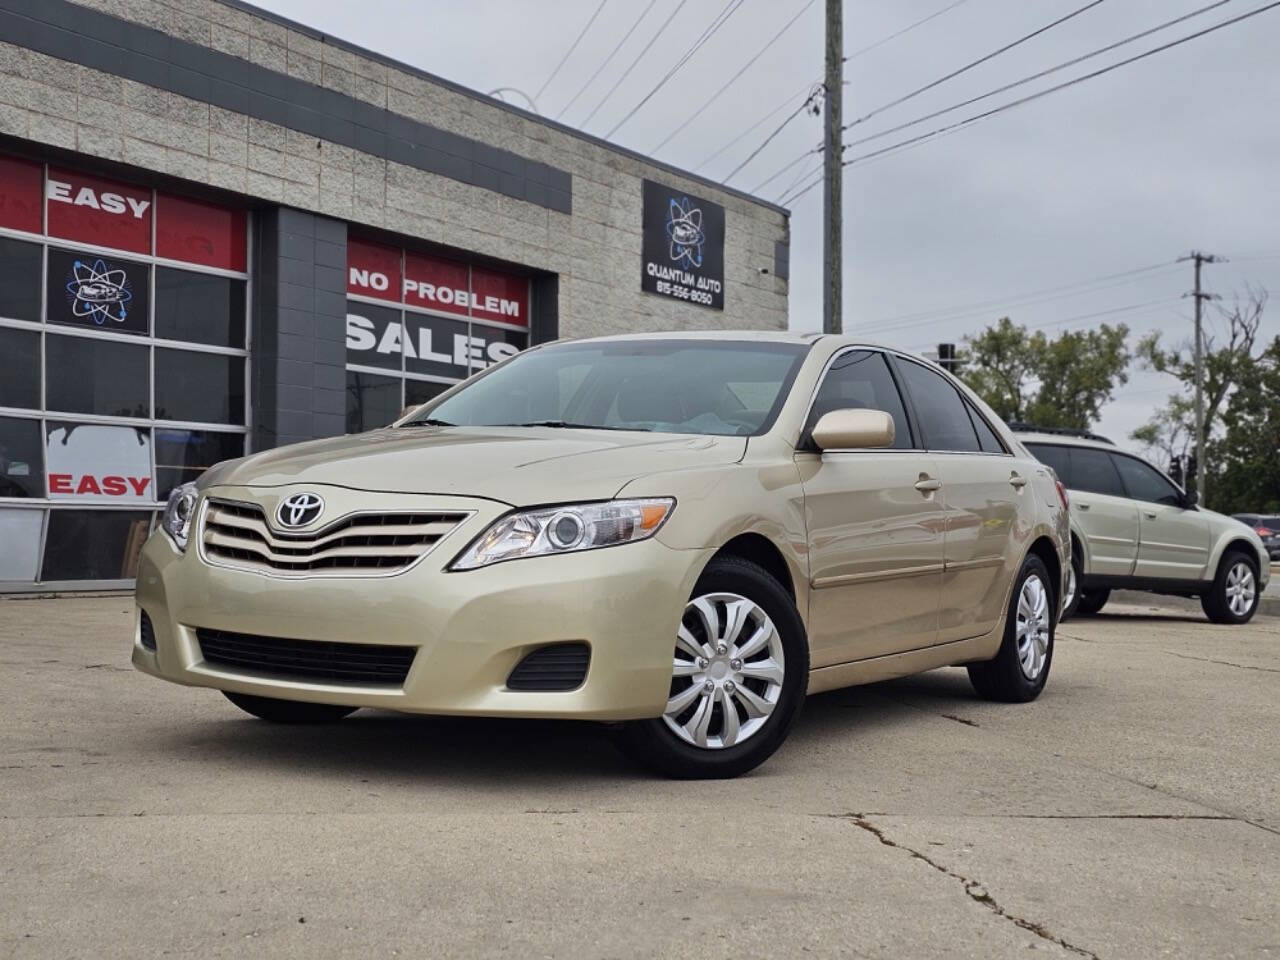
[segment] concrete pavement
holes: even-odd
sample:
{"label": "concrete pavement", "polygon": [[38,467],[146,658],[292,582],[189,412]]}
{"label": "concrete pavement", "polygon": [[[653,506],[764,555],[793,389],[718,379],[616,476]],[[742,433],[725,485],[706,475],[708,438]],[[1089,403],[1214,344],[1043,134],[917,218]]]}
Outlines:
{"label": "concrete pavement", "polygon": [[135,673],[128,665],[129,599],[0,600],[0,934],[0,957],[277,956],[681,956],[1020,957],[1266,957],[1280,954],[1280,619],[1260,617],[1244,629],[1213,626],[1195,613],[1113,603],[1100,617],[1063,624],[1047,692],[1032,705],[997,705],[975,700],[960,669],[810,698],[788,744],[756,774],[733,782],[672,783],[640,773],[616,752],[606,729],[574,724],[432,719],[363,712],[327,728],[279,728],[246,718],[214,692],[170,686]]}

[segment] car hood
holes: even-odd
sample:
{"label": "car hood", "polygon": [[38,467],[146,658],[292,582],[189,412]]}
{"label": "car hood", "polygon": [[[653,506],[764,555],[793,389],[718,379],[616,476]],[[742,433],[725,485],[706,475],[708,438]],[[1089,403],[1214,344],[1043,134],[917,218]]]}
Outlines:
{"label": "car hood", "polygon": [[630,481],[649,473],[738,462],[746,451],[746,438],[549,428],[455,427],[411,427],[386,429],[282,447],[215,466],[202,477],[199,485],[278,486],[304,483],[327,484],[377,491],[483,497],[517,506],[609,498]]}

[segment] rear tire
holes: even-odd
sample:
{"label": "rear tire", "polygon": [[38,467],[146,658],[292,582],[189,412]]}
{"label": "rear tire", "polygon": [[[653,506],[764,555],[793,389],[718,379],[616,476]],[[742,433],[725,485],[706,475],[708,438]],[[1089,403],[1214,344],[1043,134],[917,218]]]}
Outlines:
{"label": "rear tire", "polygon": [[242,710],[260,719],[275,723],[288,724],[318,724],[336,722],[354,712],[357,707],[286,700],[249,695],[222,690],[225,697]]}
{"label": "rear tire", "polygon": [[1081,591],[1075,609],[1076,615],[1092,616],[1098,613],[1108,601],[1111,593],[1109,588]]}
{"label": "rear tire", "polygon": [[1072,557],[1068,574],[1068,582],[1066,586],[1066,596],[1059,622],[1066,621],[1076,613],[1079,607],[1081,596],[1079,585],[1081,581],[1081,562],[1078,549],[1073,549]]}
{"label": "rear tire", "polygon": [[1256,560],[1241,551],[1230,551],[1221,560],[1213,585],[1201,598],[1202,608],[1213,623],[1236,625],[1247,623],[1254,615],[1260,602],[1261,592],[1258,588],[1258,565]]}
{"label": "rear tire", "polygon": [[1004,702],[1028,702],[1035,699],[1044,688],[1051,667],[1054,643],[1054,596],[1047,567],[1038,556],[1030,555],[1025,561],[1011,593],[1003,641],[998,653],[992,660],[968,665],[969,678],[976,691],[986,699]]}
{"label": "rear tire", "polygon": [[628,723],[621,729],[621,747],[643,764],[667,776],[680,779],[732,778],[752,770],[774,753],[783,742],[803,703],[808,682],[809,660],[806,632],[794,602],[784,587],[759,565],[737,557],[714,558],[699,578],[682,619],[678,637],[673,639],[673,676],[666,715]]}

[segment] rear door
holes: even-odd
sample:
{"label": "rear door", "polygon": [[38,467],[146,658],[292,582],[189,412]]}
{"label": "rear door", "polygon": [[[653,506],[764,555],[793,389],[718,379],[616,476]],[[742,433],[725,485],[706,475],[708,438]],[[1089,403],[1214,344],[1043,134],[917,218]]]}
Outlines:
{"label": "rear door", "polygon": [[1108,451],[1089,447],[1035,442],[1026,444],[1037,458],[1053,467],[1070,493],[1070,512],[1087,541],[1085,545],[1085,575],[1128,576],[1132,574],[1137,558],[1139,532],[1137,503],[1130,499]]}
{"label": "rear door", "polygon": [[1012,456],[1006,451],[990,427],[950,381],[935,370],[900,356],[896,361],[927,449],[936,461],[946,515],[944,542],[944,566],[939,607],[939,643],[959,640],[989,632],[1001,616],[1009,585],[1009,566],[1016,563],[1014,533],[1021,499],[1032,495]]}
{"label": "rear door", "polygon": [[1182,492],[1168,479],[1153,467],[1138,458],[1116,452],[1111,454],[1130,498],[1137,502],[1139,517],[1139,541],[1135,573],[1137,577],[1183,580],[1198,580],[1204,577],[1210,554],[1210,534],[1207,520],[1197,509],[1182,507]]}
{"label": "rear door", "polygon": [[796,457],[803,483],[809,537],[811,666],[815,668],[930,646],[935,642],[943,555],[943,512],[934,463],[915,442],[899,389],[883,352],[853,348],[833,358],[819,387],[802,437],[806,439],[817,420],[828,411],[843,408],[870,408],[888,411],[895,421],[895,448],[836,451],[801,450]]}

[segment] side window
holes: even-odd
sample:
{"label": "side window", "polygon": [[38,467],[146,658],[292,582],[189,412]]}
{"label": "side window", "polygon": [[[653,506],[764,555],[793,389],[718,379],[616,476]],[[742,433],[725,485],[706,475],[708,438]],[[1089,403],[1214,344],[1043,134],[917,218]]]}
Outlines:
{"label": "side window", "polygon": [[1052,468],[1061,482],[1070,489],[1079,489],[1074,482],[1070,469],[1070,449],[1064,446],[1036,443],[1026,443],[1028,449],[1038,460]]}
{"label": "side window", "polygon": [[1074,447],[1070,449],[1072,488],[1087,492],[1120,497],[1128,497],[1111,456],[1107,451],[1083,447]]}
{"label": "side window", "polygon": [[883,354],[875,351],[854,350],[838,357],[829,368],[818,391],[805,428],[806,436],[824,413],[843,408],[864,408],[881,410],[891,415],[895,425],[894,449],[911,449],[913,445],[908,421],[902,401]]}
{"label": "side window", "polygon": [[977,434],[960,394],[946,379],[928,368],[912,362],[901,362],[899,366],[922,428],[925,448],[931,450],[965,452],[977,452],[981,450]]}
{"label": "side window", "polygon": [[1112,455],[1121,476],[1129,497],[1140,500],[1171,505],[1178,505],[1182,499],[1174,485],[1148,464],[1132,457],[1121,455]]}
{"label": "side window", "polygon": [[966,401],[965,405],[977,434],[981,452],[1002,454],[1007,452],[1005,448],[994,431],[977,410],[971,404]]}

